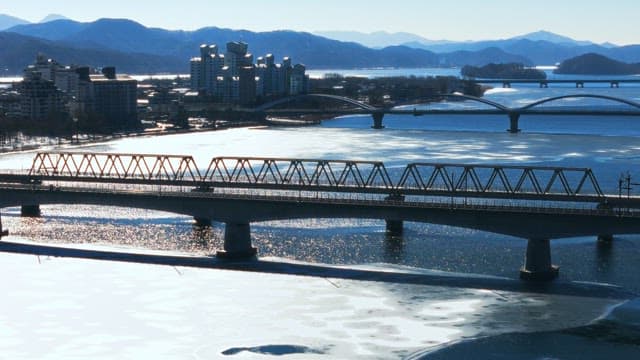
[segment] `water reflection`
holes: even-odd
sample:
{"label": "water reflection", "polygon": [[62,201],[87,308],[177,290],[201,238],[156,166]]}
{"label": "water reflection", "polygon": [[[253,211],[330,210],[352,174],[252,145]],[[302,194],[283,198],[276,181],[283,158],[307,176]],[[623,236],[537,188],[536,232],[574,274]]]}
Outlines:
{"label": "water reflection", "polygon": [[613,258],[613,239],[599,239],[596,243],[596,259],[597,271],[605,275],[609,275],[612,269],[614,259]]}
{"label": "water reflection", "polygon": [[401,262],[405,258],[404,253],[405,246],[404,241],[403,235],[397,236],[386,234],[384,241],[384,249],[383,258],[385,263],[396,264]]}

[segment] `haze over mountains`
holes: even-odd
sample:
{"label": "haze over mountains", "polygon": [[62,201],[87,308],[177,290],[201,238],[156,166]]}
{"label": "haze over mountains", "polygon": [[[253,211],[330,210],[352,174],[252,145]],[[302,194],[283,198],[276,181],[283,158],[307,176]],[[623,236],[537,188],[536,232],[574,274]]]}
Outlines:
{"label": "haze over mountains", "polygon": [[[624,62],[640,62],[640,45],[618,47],[611,44],[597,44],[572,39],[543,31],[503,40],[464,42],[434,41],[412,34],[379,32],[371,34],[335,32],[322,32],[326,37],[303,32],[285,31],[256,32],[208,27],[193,31],[174,31],[146,27],[133,21],[124,19],[101,19],[93,22],[83,23],[67,19],[60,15],[49,16],[39,23],[31,23],[5,15],[0,15],[0,35],[0,75],[18,74],[41,52],[65,64],[81,64],[93,66],[115,65],[120,71],[134,73],[155,73],[159,72],[188,73],[190,57],[197,56],[201,43],[224,45],[227,41],[243,41],[248,43],[250,51],[255,57],[272,53],[278,58],[289,56],[297,63],[304,63],[310,68],[431,67],[460,67],[466,65],[480,66],[489,63],[519,62],[528,65],[551,65],[585,53],[597,53]],[[350,41],[340,41],[327,36],[341,39]]]}

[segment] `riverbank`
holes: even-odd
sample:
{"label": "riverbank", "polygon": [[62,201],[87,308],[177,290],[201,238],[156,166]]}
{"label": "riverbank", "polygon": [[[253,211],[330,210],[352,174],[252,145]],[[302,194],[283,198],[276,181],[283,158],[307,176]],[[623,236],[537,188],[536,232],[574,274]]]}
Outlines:
{"label": "riverbank", "polygon": [[235,128],[248,127],[264,126],[269,124],[257,122],[243,122],[241,123],[227,122],[223,125],[215,127],[195,127],[187,129],[161,128],[146,129],[142,131],[129,132],[125,133],[117,133],[109,135],[93,135],[81,134],[74,138],[59,138],[37,137],[39,140],[14,140],[10,142],[12,146],[0,146],[0,154],[8,154],[41,149],[47,149],[76,146],[93,145],[126,138],[151,137],[180,134],[207,132],[217,131]]}

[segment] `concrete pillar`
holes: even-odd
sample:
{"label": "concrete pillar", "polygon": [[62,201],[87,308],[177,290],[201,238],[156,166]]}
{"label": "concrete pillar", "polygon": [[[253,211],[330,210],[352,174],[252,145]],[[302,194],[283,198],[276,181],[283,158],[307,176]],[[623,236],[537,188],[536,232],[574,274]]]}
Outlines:
{"label": "concrete pillar", "polygon": [[385,220],[386,222],[386,233],[391,236],[401,236],[403,233],[403,221],[401,220]]}
{"label": "concrete pillar", "polygon": [[611,243],[613,240],[613,235],[609,234],[599,234],[597,237],[597,241],[603,243]]}
{"label": "concrete pillar", "polygon": [[[386,231],[388,235],[393,236],[401,236],[403,233],[403,221],[401,220],[390,219],[386,219]],[[397,194],[386,196],[385,201],[398,201],[402,202],[405,198],[403,195]]]}
{"label": "concrete pillar", "polygon": [[224,250],[218,251],[217,253],[217,257],[231,259],[237,259],[250,258],[255,256],[257,252],[256,248],[252,247],[250,232],[250,224],[247,222],[227,222],[225,225]]}
{"label": "concrete pillar", "polygon": [[196,226],[201,227],[211,227],[212,223],[211,219],[202,217],[194,217],[195,223]]}
{"label": "concrete pillar", "polygon": [[543,281],[549,281],[555,279],[558,275],[558,267],[551,264],[551,260],[550,239],[529,239],[525,259],[525,264],[520,271],[520,278],[524,280]]}
{"label": "concrete pillar", "polygon": [[2,218],[0,213],[0,239],[5,236],[8,236],[8,230],[4,230],[2,224]]}
{"label": "concrete pillar", "polygon": [[41,215],[41,211],[39,205],[22,205],[21,208],[21,216],[24,217],[40,217]]}
{"label": "concrete pillar", "polygon": [[384,127],[382,124],[383,119],[384,117],[384,113],[380,112],[376,112],[372,114],[373,121],[374,123],[372,127],[374,129],[383,129]]}
{"label": "concrete pillar", "polygon": [[520,114],[518,113],[509,113],[510,127],[507,131],[511,133],[516,133],[520,132],[519,126],[519,122]]}

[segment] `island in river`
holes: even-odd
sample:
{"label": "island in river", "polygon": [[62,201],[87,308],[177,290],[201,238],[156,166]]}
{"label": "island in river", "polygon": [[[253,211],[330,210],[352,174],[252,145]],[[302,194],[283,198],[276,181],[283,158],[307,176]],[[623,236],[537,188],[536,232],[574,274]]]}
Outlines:
{"label": "island in river", "polygon": [[554,72],[557,74],[594,75],[631,75],[640,74],[640,63],[628,63],[620,62],[599,54],[593,53],[588,53],[563,61]]}
{"label": "island in river", "polygon": [[484,66],[479,67],[467,65],[461,69],[461,75],[466,78],[502,79],[523,79],[542,80],[546,79],[546,74],[542,71],[534,68],[526,67],[520,63],[501,63],[499,64],[491,63]]}

